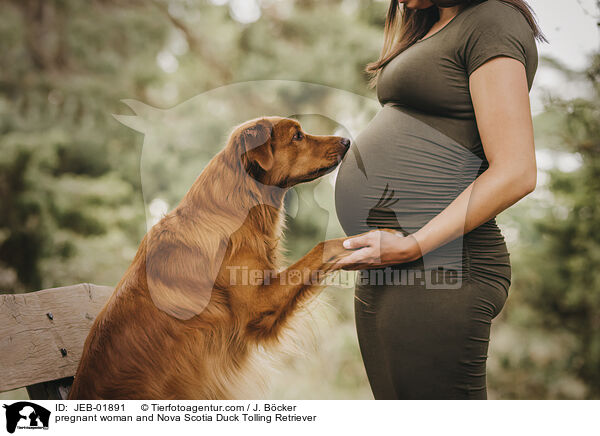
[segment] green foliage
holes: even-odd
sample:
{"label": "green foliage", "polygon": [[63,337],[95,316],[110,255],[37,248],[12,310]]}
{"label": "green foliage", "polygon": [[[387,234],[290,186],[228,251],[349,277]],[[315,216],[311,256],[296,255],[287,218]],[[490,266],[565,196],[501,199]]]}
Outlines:
{"label": "green foliage", "polygon": [[[0,189],[2,208],[0,215],[0,285],[4,291],[21,291],[68,284],[80,280],[109,284],[117,281],[145,229],[140,176],[141,135],[115,122],[110,114],[124,111],[118,100],[129,97],[157,107],[168,107],[204,91],[231,82],[271,78],[303,80],[368,94],[362,68],[379,50],[380,22],[384,6],[380,2],[362,1],[369,14],[341,7],[341,2],[264,4],[261,18],[253,24],[241,24],[232,19],[226,6],[217,6],[205,1],[168,1],[56,0],[23,2],[16,0],[0,2],[0,49],[0,133],[1,164]],[[169,205],[175,205],[178,196],[165,191],[169,180],[160,179],[163,167],[155,167],[147,189],[169,196]],[[222,135],[211,143],[223,143]],[[171,159],[173,169],[181,163]],[[170,165],[163,155],[161,165]],[[114,250],[128,254],[115,256]]]}
{"label": "green foliage", "polygon": [[[313,2],[263,2],[261,19],[249,25],[233,20],[227,5],[217,6],[207,1],[157,0],[152,1],[130,0],[6,0],[0,2],[0,156],[0,289],[4,292],[21,292],[82,282],[115,285],[133,257],[147,225],[144,201],[161,195],[172,208],[189,186],[186,181],[200,170],[199,161],[204,162],[223,145],[224,133],[233,126],[227,117],[207,127],[207,123],[195,125],[190,113],[164,123],[168,126],[184,127],[188,135],[181,137],[167,131],[154,137],[158,140],[176,137],[180,143],[160,145],[162,153],[150,157],[143,175],[140,166],[144,136],[120,124],[110,114],[130,113],[119,101],[124,98],[135,99],[155,107],[168,108],[221,85],[250,80],[283,79],[319,83],[363,94],[374,95],[367,87],[362,67],[378,53],[385,5],[371,0],[360,0],[361,9],[348,9],[341,1]],[[290,259],[297,258],[323,237],[328,213],[314,203],[311,185],[297,195],[304,202],[289,223],[288,246]],[[340,363],[349,361],[357,378],[345,378],[347,396],[360,385],[364,396],[369,394],[356,347],[351,353],[340,355]],[[350,341],[355,340],[351,314],[345,310],[343,327],[335,325],[335,332]],[[332,133],[334,125],[321,122],[322,133]],[[289,98],[315,101],[315,96],[298,94]],[[333,384],[327,395],[342,396]],[[175,182],[168,176],[178,173],[183,176]],[[344,296],[347,305],[352,302],[349,291]],[[170,147],[180,147],[176,153],[169,153]]]}
{"label": "green foliage", "polygon": [[[558,159],[556,167],[547,171],[548,183],[537,188],[539,194],[513,210],[510,215],[520,231],[518,244],[513,253],[514,284],[511,289],[512,303],[507,309],[508,322],[516,329],[527,331],[524,342],[535,348],[544,343],[546,350],[540,354],[552,357],[536,360],[536,353],[525,353],[519,359],[509,352],[505,354],[504,370],[506,374],[523,374],[524,378],[520,393],[513,391],[511,395],[524,398],[531,391],[538,392],[540,397],[573,398],[598,398],[600,394],[600,300],[600,235],[598,229],[600,219],[600,54],[592,58],[592,66],[578,79],[585,82],[591,91],[589,99],[550,100],[546,112],[537,120],[538,148],[544,147]],[[560,161],[575,156],[579,164],[577,168],[561,168]],[[515,222],[514,216],[521,216],[521,222]]]}

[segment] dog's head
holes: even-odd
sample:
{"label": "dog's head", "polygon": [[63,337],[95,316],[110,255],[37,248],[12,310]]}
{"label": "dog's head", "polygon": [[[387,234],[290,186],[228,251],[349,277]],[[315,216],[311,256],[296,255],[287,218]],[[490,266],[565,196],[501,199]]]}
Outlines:
{"label": "dog's head", "polygon": [[264,184],[287,188],[303,182],[311,181],[333,170],[341,161],[350,146],[350,140],[339,136],[323,136],[311,135],[303,132],[299,122],[293,119],[276,117],[266,117],[246,122],[238,127],[233,133],[229,142],[230,151],[240,158],[243,170],[255,179]]}

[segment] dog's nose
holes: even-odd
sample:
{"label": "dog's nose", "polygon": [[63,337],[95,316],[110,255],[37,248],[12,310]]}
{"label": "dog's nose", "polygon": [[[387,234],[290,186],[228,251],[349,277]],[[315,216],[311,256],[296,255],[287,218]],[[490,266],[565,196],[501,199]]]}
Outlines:
{"label": "dog's nose", "polygon": [[346,147],[347,149],[350,146],[351,142],[351,140],[347,138],[342,138],[340,141],[342,145]]}

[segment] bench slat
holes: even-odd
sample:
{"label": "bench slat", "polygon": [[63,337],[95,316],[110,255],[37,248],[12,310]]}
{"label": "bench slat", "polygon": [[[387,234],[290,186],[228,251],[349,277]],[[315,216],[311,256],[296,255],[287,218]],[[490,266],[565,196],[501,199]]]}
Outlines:
{"label": "bench slat", "polygon": [[[82,353],[84,343],[94,320],[112,293],[114,288],[89,284],[81,284],[59,288],[55,288],[24,294],[0,295],[0,325],[2,329],[0,333],[0,392],[6,391],[37,383],[60,379],[74,375]],[[51,320],[47,313],[53,314]]]}

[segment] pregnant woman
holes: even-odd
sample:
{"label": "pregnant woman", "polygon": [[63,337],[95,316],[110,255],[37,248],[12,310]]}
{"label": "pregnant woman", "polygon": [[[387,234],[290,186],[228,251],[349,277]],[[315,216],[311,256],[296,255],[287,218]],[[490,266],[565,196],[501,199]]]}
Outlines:
{"label": "pregnant woman", "polygon": [[336,206],[339,220],[349,237],[345,247],[355,251],[346,258],[344,268],[358,270],[355,309],[359,342],[370,385],[376,399],[486,399],[486,361],[492,321],[504,307],[511,279],[509,254],[494,217],[533,190],[537,180],[529,92],[538,65],[536,39],[544,40],[528,5],[523,0],[392,0],[388,12],[381,58],[367,67],[374,76],[381,110],[356,139],[354,153],[349,153],[340,167],[336,185]]}

